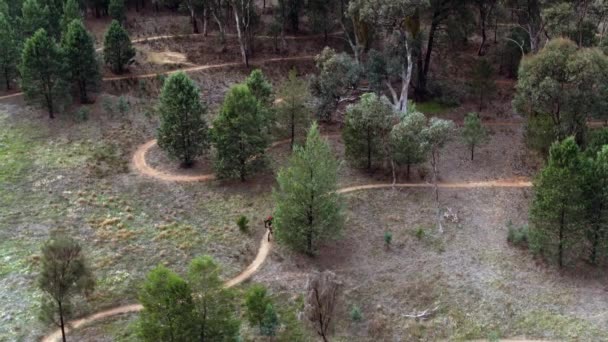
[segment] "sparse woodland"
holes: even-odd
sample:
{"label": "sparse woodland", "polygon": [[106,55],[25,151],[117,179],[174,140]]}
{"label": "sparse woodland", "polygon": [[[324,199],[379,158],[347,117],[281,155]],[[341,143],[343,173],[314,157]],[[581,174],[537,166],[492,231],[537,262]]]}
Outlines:
{"label": "sparse woodland", "polygon": [[0,340],[5,341],[319,341],[462,341],[528,338],[550,341],[608,341],[608,294],[608,21],[607,0],[0,0]]}

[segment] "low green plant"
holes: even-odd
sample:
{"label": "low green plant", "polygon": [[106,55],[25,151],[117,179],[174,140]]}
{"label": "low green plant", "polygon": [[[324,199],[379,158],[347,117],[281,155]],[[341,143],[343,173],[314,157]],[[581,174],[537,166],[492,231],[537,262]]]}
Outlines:
{"label": "low green plant", "polygon": [[236,223],[238,227],[240,232],[244,233],[248,233],[249,231],[249,222],[248,218],[243,215],[237,219]]}
{"label": "low green plant", "polygon": [[75,119],[79,122],[84,122],[88,120],[89,116],[89,110],[85,107],[80,107],[75,113]]}
{"label": "low green plant", "polygon": [[363,318],[361,311],[361,309],[356,305],[352,305],[350,312],[350,318],[355,322],[360,322]]}
{"label": "low green plant", "polygon": [[423,227],[418,227],[415,233],[415,235],[418,240],[422,240],[425,237],[426,233]]}
{"label": "low green plant", "polygon": [[387,231],[387,232],[384,233],[384,239],[385,245],[388,249],[389,248],[393,238],[392,233]]}
{"label": "low green plant", "polygon": [[515,227],[511,221],[507,222],[508,233],[507,238],[508,242],[516,246],[527,247],[529,242],[529,229],[527,225],[519,227]]}
{"label": "low green plant", "polygon": [[118,110],[121,115],[124,116],[129,110],[130,109],[130,105],[126,98],[124,96],[120,96],[118,100],[117,107]]}
{"label": "low green plant", "polygon": [[114,109],[113,104],[111,100],[107,97],[103,97],[101,102],[104,112],[111,117],[112,115],[113,117]]}

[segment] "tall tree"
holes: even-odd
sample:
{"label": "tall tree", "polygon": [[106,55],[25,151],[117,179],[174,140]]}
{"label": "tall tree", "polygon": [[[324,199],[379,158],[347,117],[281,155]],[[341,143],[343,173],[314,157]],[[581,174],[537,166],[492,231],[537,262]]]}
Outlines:
{"label": "tall tree", "polygon": [[16,35],[13,26],[10,22],[7,14],[0,12],[0,80],[3,80],[7,90],[11,89],[11,81],[17,76],[17,67],[19,59],[19,48]]}
{"label": "tall tree", "polygon": [[235,342],[240,341],[239,331],[240,329],[240,322],[236,316],[237,308],[237,299],[233,290],[225,288],[220,278],[221,269],[210,256],[203,256],[195,259],[191,262],[188,272],[188,280],[193,293],[193,299],[196,315],[196,326],[197,332],[192,336],[194,340],[203,341]]}
{"label": "tall tree", "polygon": [[310,99],[310,95],[308,87],[308,83],[304,80],[298,78],[296,70],[292,69],[289,73],[288,79],[280,86],[276,107],[277,107],[277,122],[280,129],[286,132],[290,139],[290,146],[293,151],[296,136],[304,132],[306,128],[310,126],[310,115],[311,111],[308,105]]}
{"label": "tall tree", "polygon": [[20,70],[22,80],[21,84],[27,100],[32,102],[36,102],[47,109],[50,119],[54,118],[54,113],[59,101],[66,95],[66,70],[63,57],[60,49],[53,39],[49,37],[44,29],[39,29],[33,36],[26,41],[22,52]]}
{"label": "tall tree", "polygon": [[608,111],[608,57],[597,49],[583,49],[579,50],[573,42],[563,39],[556,39],[550,41],[538,54],[527,57],[523,60],[519,70],[519,78],[516,88],[517,92],[514,101],[514,109],[531,117],[540,116],[547,117],[552,121],[556,140],[561,140],[571,135],[575,135],[578,141],[582,142],[586,133],[586,121],[588,117],[605,118]]}
{"label": "tall tree", "polygon": [[239,178],[245,182],[246,177],[265,165],[264,151],[268,145],[268,138],[267,127],[264,126],[265,118],[259,102],[246,85],[242,84],[232,87],[226,96],[219,115],[214,121],[212,135],[216,150],[215,162],[214,166],[219,178]]}
{"label": "tall tree", "polygon": [[66,0],[63,6],[63,15],[61,19],[61,26],[62,34],[64,34],[68,31],[68,27],[70,23],[74,20],[82,20],[83,18],[78,0]]}
{"label": "tall tree", "polygon": [[202,116],[206,113],[206,108],[201,102],[199,89],[191,79],[183,72],[179,72],[170,76],[163,84],[158,108],[161,118],[161,122],[158,131],[158,145],[171,156],[181,161],[184,166],[188,167],[192,165],[195,159],[206,151],[209,147],[208,138],[208,127]]}
{"label": "tall tree", "polygon": [[49,22],[50,14],[50,9],[42,4],[39,0],[25,0],[21,9],[22,14],[20,22],[20,29],[23,37],[28,37],[34,34],[38,29],[46,29],[47,34],[51,34],[51,26]]}
{"label": "tall tree", "polygon": [[71,22],[67,27],[67,31],[63,37],[62,42],[63,53],[70,71],[70,78],[73,83],[77,85],[81,103],[89,103],[89,91],[96,90],[101,80],[101,75],[92,37],[87,31],[83,24],[80,20],[76,19]]}
{"label": "tall tree", "polygon": [[433,181],[435,189],[435,195],[437,202],[439,197],[438,192],[437,180],[438,172],[438,166],[440,151],[451,138],[451,133],[454,128],[454,124],[452,121],[435,118],[431,118],[427,126],[422,130],[422,134],[427,144],[428,144],[431,155],[431,163],[433,170]]}
{"label": "tall tree", "polygon": [[256,98],[260,103],[263,106],[267,107],[271,105],[272,101],[273,89],[272,85],[260,69],[254,69],[250,74],[245,81],[245,83],[251,92]]}
{"label": "tall tree", "polygon": [[321,273],[316,272],[311,275],[308,280],[305,310],[306,317],[313,325],[318,335],[322,338],[324,342],[328,342],[330,329],[332,322],[336,305],[338,300],[339,292],[342,284],[338,280],[336,275],[330,271],[325,271]]}
{"label": "tall tree", "polygon": [[260,18],[257,12],[254,0],[230,0],[233,8],[233,12],[235,20],[237,32],[243,62],[248,68],[250,59],[252,57],[254,50],[253,44],[257,26],[259,25]]}
{"label": "tall tree", "polygon": [[407,168],[406,175],[409,180],[410,177],[410,169],[412,165],[418,164],[424,162],[428,157],[428,148],[423,131],[427,125],[427,120],[424,114],[413,109],[410,113],[404,116],[398,124],[393,126],[390,137],[391,138],[393,158],[397,165],[405,165]]}
{"label": "tall tree", "polygon": [[489,96],[493,94],[496,88],[496,84],[493,78],[494,74],[493,68],[490,62],[485,59],[480,59],[475,65],[472,72],[471,85],[473,91],[478,100],[479,107],[479,111],[482,111],[484,107],[484,102]]}
{"label": "tall tree", "polygon": [[45,320],[53,322],[61,328],[63,342],[66,341],[65,329],[72,307],[72,297],[79,295],[87,295],[93,291],[95,284],[94,276],[88,266],[80,245],[73,239],[63,236],[54,236],[45,243],[42,248],[41,269],[38,279],[38,286],[44,293],[41,316]]}
{"label": "tall tree", "polygon": [[546,257],[555,259],[561,268],[564,264],[564,254],[569,251],[575,250],[583,238],[583,229],[581,229],[581,221],[584,217],[584,195],[581,181],[582,165],[580,151],[574,139],[570,137],[560,143],[555,143],[551,148],[548,163],[534,181],[534,197],[530,211],[532,226],[531,239],[530,243],[532,248]]}
{"label": "tall tree", "polygon": [[599,258],[606,255],[605,251],[608,243],[608,146],[604,145],[593,157],[585,160],[584,169],[584,197],[587,211],[586,214],[588,221],[586,235],[589,247],[589,259],[592,264],[597,264]]}
{"label": "tall tree", "polygon": [[483,56],[486,52],[485,48],[486,46],[487,34],[487,29],[488,23],[492,14],[496,7],[498,0],[474,0],[474,4],[478,11],[478,17],[481,41],[478,51],[478,56]]}
{"label": "tall tree", "polygon": [[125,66],[132,60],[135,55],[135,51],[133,47],[130,39],[125,29],[120,24],[117,20],[113,20],[109,27],[109,28],[104,37],[104,59],[105,63],[110,65],[110,67],[114,73],[121,74],[124,70]]}
{"label": "tall tree", "polygon": [[268,305],[272,305],[272,300],[268,294],[267,290],[264,286],[260,285],[253,285],[247,292],[245,296],[246,317],[251,325],[257,325],[262,331],[265,316],[265,312]]}
{"label": "tall tree", "polygon": [[126,17],[126,10],[124,0],[109,0],[108,11],[109,14],[112,19],[117,21],[121,24],[125,23]]}
{"label": "tall tree", "polygon": [[143,307],[139,320],[139,333],[144,341],[155,341],[182,342],[195,341],[196,323],[195,307],[193,302],[191,289],[186,281],[160,264],[148,274],[144,283],[139,292],[138,298]]}
{"label": "tall tree", "polygon": [[462,132],[462,136],[464,141],[467,145],[470,150],[471,154],[471,160],[474,160],[475,147],[488,141],[488,135],[486,130],[482,125],[480,117],[477,113],[468,113],[465,118],[464,125]]}
{"label": "tall tree", "polygon": [[388,138],[393,125],[393,120],[396,116],[392,106],[386,97],[380,97],[373,93],[367,93],[361,96],[361,100],[357,104],[351,105],[346,109],[345,126],[342,134],[346,150],[346,157],[357,165],[364,166],[370,171],[374,162],[383,162],[388,155],[388,146],[389,142]]}
{"label": "tall tree", "polygon": [[324,43],[327,45],[329,33],[334,29],[336,22],[337,2],[324,0],[310,0],[307,7],[308,17],[312,21],[311,26],[314,33],[322,33],[324,36]]}
{"label": "tall tree", "polygon": [[336,194],[338,164],[328,144],[320,136],[317,124],[313,123],[308,134],[306,144],[302,147],[296,146],[287,166],[279,171],[277,178],[278,187],[274,189],[273,195],[276,206],[275,219],[275,233],[278,240],[296,250],[303,251],[310,255],[314,255],[319,242],[336,238],[342,228],[344,220],[340,195]]}

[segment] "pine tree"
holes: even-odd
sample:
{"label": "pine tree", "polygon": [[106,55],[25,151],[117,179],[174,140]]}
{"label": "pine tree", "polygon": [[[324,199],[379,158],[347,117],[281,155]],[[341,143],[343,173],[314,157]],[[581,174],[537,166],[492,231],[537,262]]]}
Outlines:
{"label": "pine tree", "polygon": [[52,119],[59,101],[65,97],[67,85],[65,79],[67,73],[61,51],[58,45],[49,37],[44,29],[40,29],[30,38],[26,41],[22,52],[20,70],[22,81],[22,88],[28,101],[37,102],[48,110],[49,116]]}
{"label": "pine tree", "polygon": [[109,64],[113,72],[119,74],[123,73],[126,65],[132,60],[135,55],[135,51],[128,35],[125,29],[120,24],[117,20],[113,20],[109,27],[104,39],[104,60],[106,64]]}
{"label": "pine tree", "polygon": [[483,126],[480,118],[477,113],[468,113],[465,119],[462,134],[463,139],[469,148],[471,152],[471,160],[474,161],[474,152],[476,147],[488,141],[488,135],[486,130]]}
{"label": "pine tree", "polygon": [[27,37],[31,36],[40,29],[46,29],[47,34],[51,34],[51,25],[49,22],[50,14],[50,10],[48,6],[44,6],[39,0],[25,0],[22,7],[22,14],[20,22],[22,37]]}
{"label": "pine tree", "polygon": [[560,143],[555,143],[551,148],[548,163],[535,180],[534,185],[534,197],[530,212],[532,225],[530,246],[534,250],[549,258],[555,258],[560,267],[564,266],[565,253],[574,250],[580,243],[583,238],[582,234],[581,223],[584,216],[584,194],[581,179],[583,173],[580,151],[572,136]]}
{"label": "pine tree", "polygon": [[125,23],[126,17],[126,10],[124,2],[124,0],[109,0],[108,11],[109,16],[113,19],[117,21],[121,24]]}
{"label": "pine tree", "polygon": [[88,267],[80,245],[73,239],[62,236],[54,236],[42,246],[41,272],[38,278],[38,285],[44,294],[41,309],[41,318],[46,321],[51,321],[58,325],[61,329],[63,341],[66,342],[65,327],[71,311],[71,299],[77,295],[87,295],[93,291],[95,284],[94,277]]}
{"label": "pine tree", "polygon": [[181,72],[172,75],[165,81],[162,89],[158,111],[161,117],[161,122],[158,131],[158,145],[171,156],[181,161],[184,166],[188,167],[192,165],[196,157],[202,155],[208,148],[208,130],[207,125],[202,116],[206,113],[206,109],[200,101],[200,90],[185,73]]}
{"label": "pine tree", "polygon": [[345,122],[345,126],[342,134],[346,150],[346,157],[356,165],[363,166],[371,170],[373,163],[383,161],[387,155],[388,137],[393,125],[394,112],[391,103],[384,97],[380,97],[373,93],[367,93],[361,96],[360,102],[347,108]]}
{"label": "pine tree", "polygon": [[250,91],[263,106],[270,106],[272,102],[272,97],[273,89],[271,84],[266,78],[263,73],[260,69],[254,69],[251,73],[247,78],[245,82]]}
{"label": "pine tree", "polygon": [[267,305],[272,305],[272,299],[267,295],[267,290],[264,286],[260,285],[254,285],[250,287],[245,296],[246,317],[251,325],[256,325],[262,330],[263,323],[266,309]]}
{"label": "pine tree", "polygon": [[314,255],[318,242],[330,240],[337,237],[343,226],[342,202],[340,196],[336,193],[338,164],[328,144],[320,136],[317,124],[313,123],[309,131],[305,147],[296,146],[287,167],[280,170],[277,177],[278,187],[274,189],[273,195],[276,206],[275,219],[275,232],[277,240],[296,250],[303,251],[310,255]]}
{"label": "pine tree", "polygon": [[139,301],[143,306],[139,320],[139,334],[144,341],[155,341],[182,342],[195,341],[196,325],[196,317],[191,288],[186,281],[160,264],[148,274],[145,281],[139,292]]}
{"label": "pine tree", "polygon": [[89,99],[88,95],[89,91],[96,90],[101,81],[101,75],[92,37],[87,31],[81,20],[76,19],[69,24],[66,32],[62,40],[62,46],[65,59],[71,72],[71,81],[77,86],[81,103],[89,103]]}
{"label": "pine tree", "polygon": [[16,37],[15,32],[10,22],[7,14],[0,13],[0,80],[3,79],[7,90],[11,89],[11,82],[17,73],[17,65],[19,58],[19,49]]}
{"label": "pine tree", "polygon": [[277,329],[279,325],[279,319],[273,305],[270,303],[266,305],[260,329],[262,335],[271,337],[276,335]]}
{"label": "pine tree", "polygon": [[409,180],[411,166],[417,164],[422,163],[427,160],[429,149],[422,132],[426,126],[427,120],[424,114],[414,110],[403,117],[399,123],[392,128],[391,135],[391,148],[394,161],[399,165],[404,165],[407,167],[406,176]]}
{"label": "pine tree", "polygon": [[589,251],[589,261],[593,264],[597,264],[599,258],[606,255],[605,249],[608,244],[608,146],[604,145],[593,157],[585,159],[584,168],[584,197],[587,211],[586,214],[588,220],[586,236],[588,241]]}
{"label": "pine tree", "polygon": [[196,333],[192,337],[198,341],[216,341],[235,342],[239,341],[240,322],[236,316],[237,308],[237,299],[233,290],[225,288],[219,276],[221,272],[220,268],[209,255],[194,259],[190,264],[188,274],[188,279],[194,295],[193,297],[196,315]]}
{"label": "pine tree", "polygon": [[66,0],[63,6],[63,15],[61,19],[61,25],[62,33],[64,34],[67,32],[69,24],[74,20],[83,20],[83,18],[78,1],[79,0]]}
{"label": "pine tree", "polygon": [[265,165],[264,152],[268,144],[268,134],[265,126],[265,119],[258,100],[254,96],[246,85],[241,84],[231,88],[225,99],[221,110],[213,125],[212,136],[216,149],[216,153],[214,166],[217,174],[220,178],[240,178],[242,182],[251,174]]}
{"label": "pine tree", "polygon": [[289,73],[288,79],[282,84],[279,93],[279,97],[277,101],[277,122],[279,127],[282,131],[286,132],[290,139],[290,144],[292,151],[294,146],[296,135],[304,133],[306,128],[310,126],[311,116],[311,110],[308,105],[310,98],[310,94],[308,88],[308,83],[304,80],[298,79],[296,70],[292,69]]}

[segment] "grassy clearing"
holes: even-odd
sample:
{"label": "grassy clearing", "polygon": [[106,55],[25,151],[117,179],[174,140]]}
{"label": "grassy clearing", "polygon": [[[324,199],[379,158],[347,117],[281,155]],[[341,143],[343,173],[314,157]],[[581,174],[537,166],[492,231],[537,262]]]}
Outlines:
{"label": "grassy clearing", "polygon": [[440,115],[445,113],[451,109],[451,107],[442,104],[434,101],[430,101],[426,102],[422,102],[418,103],[415,104],[418,111],[428,115]]}

